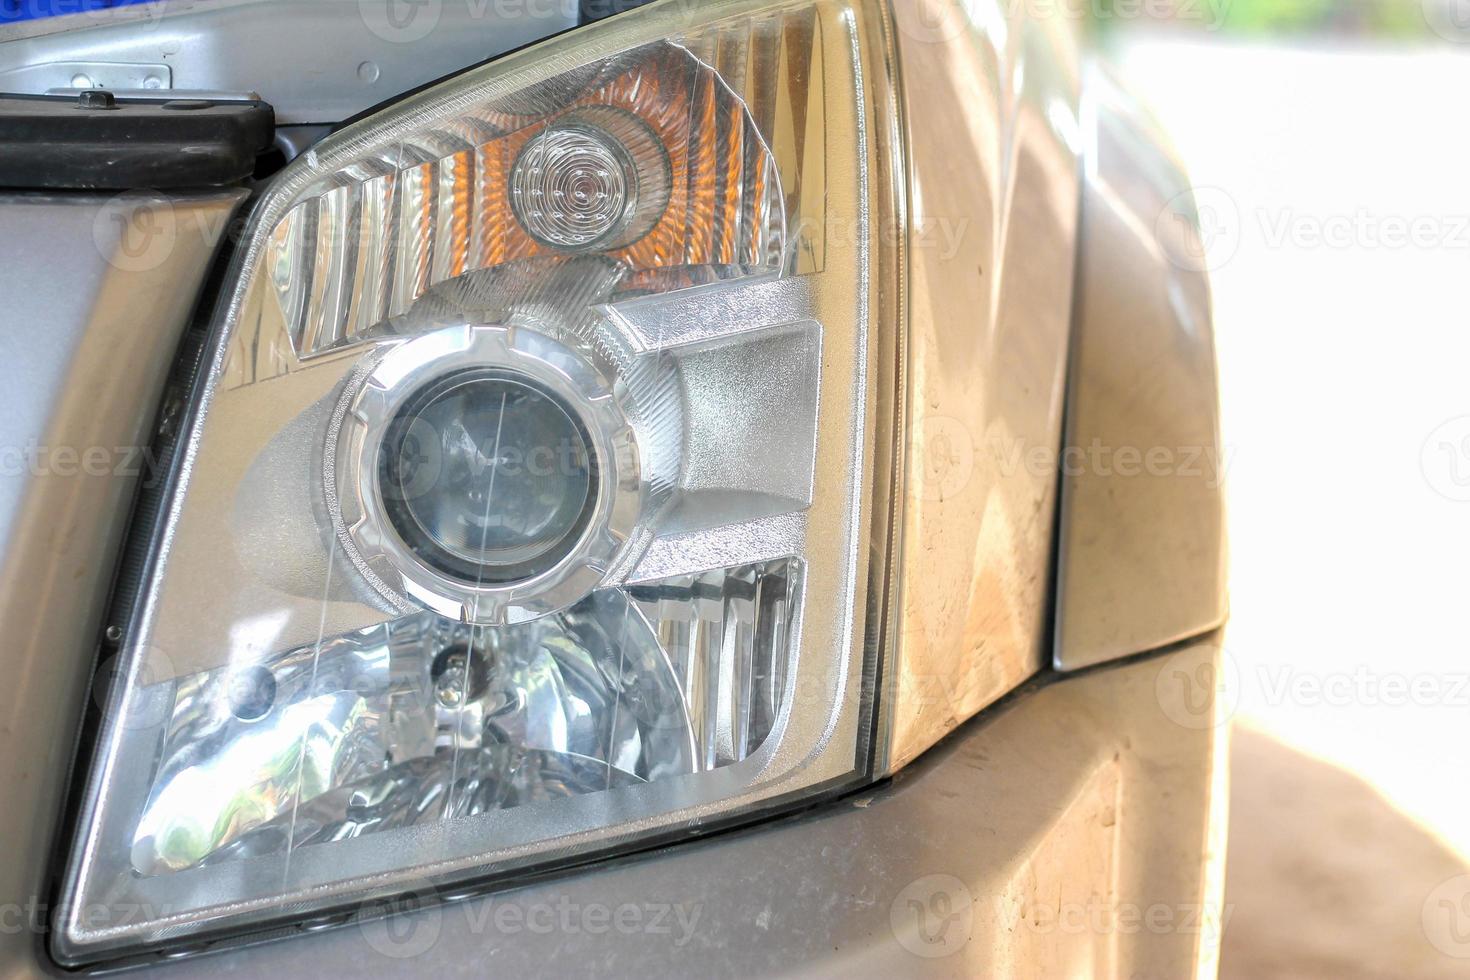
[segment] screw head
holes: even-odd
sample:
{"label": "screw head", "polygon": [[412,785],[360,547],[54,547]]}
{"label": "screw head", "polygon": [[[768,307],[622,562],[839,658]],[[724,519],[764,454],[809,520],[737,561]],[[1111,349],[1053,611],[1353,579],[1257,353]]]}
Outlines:
{"label": "screw head", "polygon": [[115,96],[110,91],[98,89],[82,91],[78,97],[77,104],[79,108],[93,110],[109,110],[117,108]]}

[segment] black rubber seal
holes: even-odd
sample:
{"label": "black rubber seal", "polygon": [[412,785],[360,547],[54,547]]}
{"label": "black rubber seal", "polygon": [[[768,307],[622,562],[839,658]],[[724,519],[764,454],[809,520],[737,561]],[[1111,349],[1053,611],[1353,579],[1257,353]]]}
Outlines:
{"label": "black rubber seal", "polygon": [[257,156],[270,147],[274,133],[274,110],[261,101],[115,98],[110,92],[93,89],[71,96],[0,95],[0,188],[19,189],[122,190],[140,188],[160,190],[224,186],[244,180],[253,173]]}

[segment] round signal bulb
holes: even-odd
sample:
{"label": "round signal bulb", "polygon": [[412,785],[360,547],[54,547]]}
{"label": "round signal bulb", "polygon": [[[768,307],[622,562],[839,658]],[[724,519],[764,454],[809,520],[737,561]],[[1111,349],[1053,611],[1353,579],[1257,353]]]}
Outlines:
{"label": "round signal bulb", "polygon": [[533,239],[553,248],[572,251],[594,249],[614,240],[626,226],[636,201],[638,186],[637,169],[626,147],[609,134],[593,126],[573,124],[550,128],[528,142],[513,165],[510,177],[511,203],[518,219]]}

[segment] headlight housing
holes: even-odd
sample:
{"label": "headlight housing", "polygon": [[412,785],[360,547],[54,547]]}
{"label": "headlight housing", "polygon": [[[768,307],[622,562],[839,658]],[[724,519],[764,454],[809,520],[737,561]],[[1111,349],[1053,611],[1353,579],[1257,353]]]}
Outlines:
{"label": "headlight housing", "polygon": [[765,2],[657,5],[513,55],[424,92],[343,131],[288,167],[257,207],[245,236],[124,649],[125,674],[108,705],[70,864],[55,951],[76,964],[242,928],[307,920],[421,883],[462,891],[486,880],[742,818],[859,782],[870,773],[894,458],[899,243],[879,229],[902,227],[884,14],[863,3]]}

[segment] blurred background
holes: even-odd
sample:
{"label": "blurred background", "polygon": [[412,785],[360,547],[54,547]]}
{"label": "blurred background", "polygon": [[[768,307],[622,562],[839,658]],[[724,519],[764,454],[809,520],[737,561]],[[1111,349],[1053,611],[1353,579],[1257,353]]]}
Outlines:
{"label": "blurred background", "polygon": [[1214,284],[1230,515],[1232,616],[1226,639],[1235,727],[1222,977],[1470,977],[1470,855],[1470,668],[1464,628],[1470,596],[1470,319],[1460,302],[1470,281],[1470,133],[1461,106],[1470,86],[1470,0],[1075,0],[1086,5],[1099,45],[1125,82],[1151,106],[1189,168],[1199,201]]}

